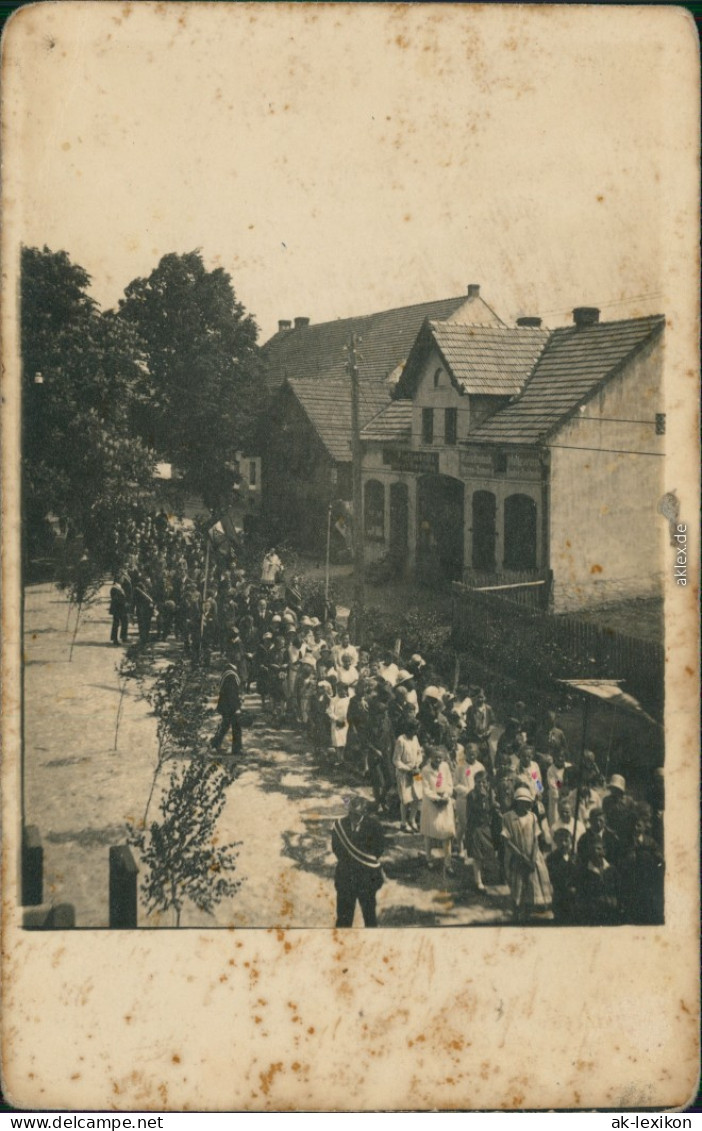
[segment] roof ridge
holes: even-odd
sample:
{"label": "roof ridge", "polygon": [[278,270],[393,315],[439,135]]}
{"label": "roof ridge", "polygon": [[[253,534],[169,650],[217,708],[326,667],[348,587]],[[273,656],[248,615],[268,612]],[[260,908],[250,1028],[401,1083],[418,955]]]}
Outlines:
{"label": "roof ridge", "polygon": [[577,326],[573,323],[563,326],[554,327],[550,333],[556,333],[570,330],[574,330],[579,332],[605,327],[612,327],[629,324],[639,324],[645,322],[654,322],[659,321],[664,323],[666,319],[666,315],[662,313],[648,315],[642,315],[631,318],[618,319],[609,321],[603,321],[599,320],[581,327]]}
{"label": "roof ridge", "polygon": [[468,301],[468,295],[461,295],[435,299],[430,299],[363,314],[340,317],[322,322],[313,322],[306,326],[276,331],[261,348],[266,345],[280,335],[286,338],[293,335],[299,336],[300,331],[309,331],[321,329],[331,326],[338,326],[343,324],[366,320],[400,312],[413,310],[422,307],[436,305],[443,303]]}

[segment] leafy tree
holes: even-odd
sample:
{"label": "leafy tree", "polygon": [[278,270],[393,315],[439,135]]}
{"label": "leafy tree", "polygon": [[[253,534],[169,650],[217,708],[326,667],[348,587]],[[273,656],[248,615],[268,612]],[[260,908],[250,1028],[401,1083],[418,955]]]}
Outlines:
{"label": "leafy tree", "polygon": [[173,766],[168,790],[162,795],[159,805],[160,819],[152,821],[147,830],[133,830],[129,839],[139,851],[146,874],[141,886],[148,912],[174,910],[176,927],[180,925],[182,911],[186,901],[190,901],[201,911],[210,914],[221,900],[236,893],[241,882],[232,875],[236,867],[238,844],[220,845],[216,836],[216,824],[225,803],[225,792],[228,776],[219,763],[194,758],[184,767]]}
{"label": "leafy tree", "polygon": [[181,656],[178,660],[159,671],[145,695],[157,719],[157,762],[145,809],[144,822],[146,822],[149,807],[157,779],[166,760],[175,755],[188,753],[197,748],[200,741],[200,732],[208,712],[209,680],[203,670],[191,664],[186,657]]}
{"label": "leafy tree", "polygon": [[142,510],[151,490],[152,455],[130,432],[130,413],[137,394],[143,364],[135,332],[112,313],[101,314],[87,290],[91,279],[82,268],[72,263],[65,251],[53,252],[45,248],[22,248],[21,273],[21,345],[23,369],[23,476],[25,516],[31,549],[40,544],[49,512],[57,515],[68,534],[82,539],[83,548],[100,568],[115,567],[121,561],[115,533]]}
{"label": "leafy tree", "polygon": [[162,457],[176,464],[185,476],[187,484],[201,495],[211,508],[229,500],[235,479],[234,456],[237,449],[255,443],[265,395],[255,322],[236,298],[229,275],[221,267],[208,272],[198,250],[184,255],[166,254],[148,278],[139,278],[130,283],[119,305],[119,318],[137,331],[147,365],[139,385],[141,396],[135,417],[140,434]]}

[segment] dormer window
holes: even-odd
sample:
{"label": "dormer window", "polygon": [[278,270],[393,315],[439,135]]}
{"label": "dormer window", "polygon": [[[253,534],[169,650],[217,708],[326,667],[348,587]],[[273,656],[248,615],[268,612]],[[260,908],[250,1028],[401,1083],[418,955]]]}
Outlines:
{"label": "dormer window", "polygon": [[434,374],[434,387],[435,389],[439,387],[441,382],[441,377],[443,372],[442,368],[437,368]]}

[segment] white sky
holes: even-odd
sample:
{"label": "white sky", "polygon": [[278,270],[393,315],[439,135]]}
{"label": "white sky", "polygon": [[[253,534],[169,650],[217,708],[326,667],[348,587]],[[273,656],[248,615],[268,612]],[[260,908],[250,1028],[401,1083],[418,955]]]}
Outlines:
{"label": "white sky", "polygon": [[18,179],[6,178],[6,208],[21,242],[65,250],[93,276],[93,293],[104,307],[114,305],[130,279],[150,272],[164,253],[201,249],[208,267],[221,265],[231,274],[238,299],[255,315],[265,341],[281,319],[305,314],[315,322],[463,293],[467,283],[480,282],[483,295],[506,320],[524,313],[542,314],[549,325],[564,323],[575,304],[600,304],[606,319],[665,310],[666,250],[659,221],[677,141],[670,129],[670,87],[664,77],[691,48],[680,9],[424,5],[132,4],[96,2],[38,5],[13,18],[5,44],[6,150]]}

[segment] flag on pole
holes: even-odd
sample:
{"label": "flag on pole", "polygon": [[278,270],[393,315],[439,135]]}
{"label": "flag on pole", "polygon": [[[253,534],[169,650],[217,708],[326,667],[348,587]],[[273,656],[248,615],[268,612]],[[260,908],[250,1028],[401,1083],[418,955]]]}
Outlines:
{"label": "flag on pole", "polygon": [[214,548],[218,550],[226,548],[228,542],[228,538],[222,523],[218,520],[208,531],[208,537]]}

